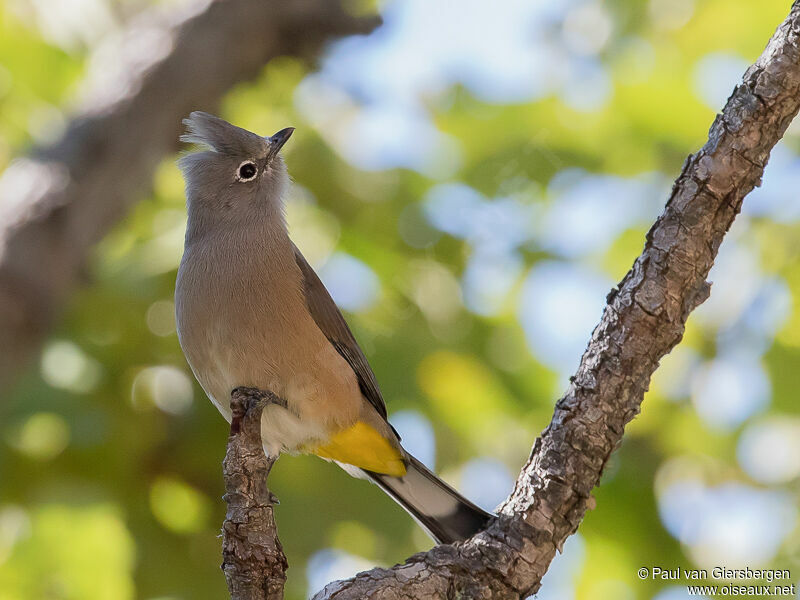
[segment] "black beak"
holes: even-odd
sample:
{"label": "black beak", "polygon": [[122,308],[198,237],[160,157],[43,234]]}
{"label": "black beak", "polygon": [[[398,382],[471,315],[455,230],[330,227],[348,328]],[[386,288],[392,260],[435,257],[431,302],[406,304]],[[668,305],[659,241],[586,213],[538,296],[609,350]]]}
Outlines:
{"label": "black beak", "polygon": [[279,131],[269,138],[270,146],[268,153],[268,158],[270,159],[274,157],[289,139],[295,129],[294,127],[288,127]]}

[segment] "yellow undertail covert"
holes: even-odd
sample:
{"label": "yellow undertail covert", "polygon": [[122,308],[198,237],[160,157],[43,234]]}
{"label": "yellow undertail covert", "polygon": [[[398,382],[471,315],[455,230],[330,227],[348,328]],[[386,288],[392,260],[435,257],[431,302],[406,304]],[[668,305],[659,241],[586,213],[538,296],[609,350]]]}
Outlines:
{"label": "yellow undertail covert", "polygon": [[398,477],[406,475],[406,467],[400,451],[396,448],[371,426],[359,421],[354,425],[334,435],[329,442],[310,450],[310,452],[320,457],[348,464],[377,473]]}

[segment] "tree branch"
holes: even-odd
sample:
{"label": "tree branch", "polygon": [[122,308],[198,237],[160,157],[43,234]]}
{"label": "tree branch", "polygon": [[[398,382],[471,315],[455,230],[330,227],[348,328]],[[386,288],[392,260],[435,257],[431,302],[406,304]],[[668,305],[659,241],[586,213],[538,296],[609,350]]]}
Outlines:
{"label": "tree branch", "polygon": [[224,497],[228,507],[223,527],[223,568],[232,600],[282,600],[288,564],[278,537],[273,510],[277,500],[267,487],[267,477],[276,458],[265,456],[261,438],[261,418],[264,407],[271,403],[286,405],[271,393],[249,388],[236,388],[231,395],[232,421],[223,470],[226,493]]}
{"label": "tree branch", "polygon": [[759,183],[770,152],[800,108],[800,0],[796,1],[757,62],[749,68],[711,128],[707,144],[687,160],[663,212],[648,233],[644,250],[617,288],[609,294],[607,306],[565,395],[557,402],[551,423],[534,444],[530,459],[520,473],[513,492],[499,510],[499,518],[484,531],[462,544],[435,547],[430,552],[418,554],[392,569],[374,569],[349,580],[328,584],[313,600],[388,599],[504,599],[524,597],[536,591],[555,554],[577,528],[594,501],[591,494],[610,455],[621,441],[625,425],[638,413],[651,376],[661,359],[682,339],[688,314],[708,297],[710,285],[705,281],[723,238],[741,207],[743,197]]}
{"label": "tree branch", "polygon": [[[182,118],[195,109],[213,110],[224,93],[235,83],[254,77],[268,60],[281,55],[292,55],[313,62],[327,41],[340,36],[368,32],[378,24],[377,18],[356,18],[343,8],[344,1],[322,0],[213,0],[202,13],[168,18],[144,18],[131,25],[115,54],[99,70],[106,76],[87,97],[82,115],[74,118],[61,139],[52,147],[34,150],[30,157],[13,162],[0,179],[0,339],[11,351],[0,353],[0,394],[8,390],[18,371],[27,365],[51,327],[70,291],[78,284],[89,249],[103,237],[141,195],[163,157],[177,150]],[[145,53],[143,39],[149,42]]]}

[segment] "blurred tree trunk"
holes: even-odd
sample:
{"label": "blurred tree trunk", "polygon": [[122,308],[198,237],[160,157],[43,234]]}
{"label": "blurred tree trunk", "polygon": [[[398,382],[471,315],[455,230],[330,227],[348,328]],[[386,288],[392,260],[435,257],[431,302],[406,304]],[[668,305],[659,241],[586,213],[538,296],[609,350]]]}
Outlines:
{"label": "blurred tree trunk", "polygon": [[[236,83],[256,76],[270,59],[289,54],[313,62],[327,41],[341,36],[368,32],[378,24],[378,18],[359,18],[348,13],[339,0],[218,0],[208,3],[198,2],[194,14],[166,20],[144,17],[126,31],[114,62],[119,70],[88,96],[83,113],[72,121],[62,138],[52,147],[36,149],[28,157],[14,161],[0,179],[0,361],[0,395],[7,392],[17,376],[28,366],[60,313],[65,300],[79,282],[88,252],[126,213],[130,206],[146,192],[152,175],[164,156],[177,150],[182,118],[194,109],[214,110],[223,94]],[[149,57],[142,50],[141,39],[151,40]]]}

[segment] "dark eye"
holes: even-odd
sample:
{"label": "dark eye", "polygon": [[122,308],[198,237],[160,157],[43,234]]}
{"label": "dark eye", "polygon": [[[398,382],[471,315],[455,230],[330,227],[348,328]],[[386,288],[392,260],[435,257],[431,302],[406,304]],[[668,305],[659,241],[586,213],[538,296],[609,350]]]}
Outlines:
{"label": "dark eye", "polygon": [[257,172],[257,167],[253,162],[249,161],[245,161],[239,166],[238,173],[238,178],[242,181],[247,181],[252,180],[256,176]]}

